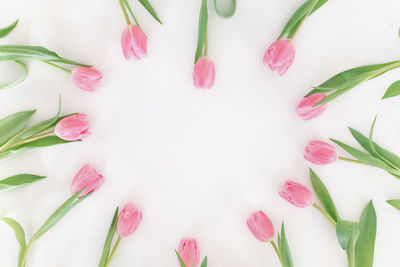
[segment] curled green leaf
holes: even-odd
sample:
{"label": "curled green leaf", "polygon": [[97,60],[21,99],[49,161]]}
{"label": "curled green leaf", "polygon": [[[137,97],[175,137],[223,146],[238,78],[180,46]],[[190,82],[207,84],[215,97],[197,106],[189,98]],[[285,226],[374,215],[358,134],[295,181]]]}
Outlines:
{"label": "curled green leaf", "polygon": [[4,28],[1,28],[0,31],[0,38],[4,38],[6,36],[15,28],[18,23],[19,20],[14,21],[12,24],[11,24],[8,26]]}
{"label": "curled green leaf", "polygon": [[225,12],[221,10],[218,4],[217,5],[218,0],[214,0],[214,7],[216,12],[219,17],[224,18],[229,18],[233,16],[235,14],[236,10],[236,0],[228,0],[233,3],[232,4],[230,9],[226,11]]}
{"label": "curled green leaf", "polygon": [[23,82],[27,77],[29,73],[29,70],[25,63],[22,62],[18,60],[13,61],[18,64],[21,68],[22,69],[22,73],[18,76],[18,78],[13,81],[12,82],[0,85],[0,89],[4,89],[13,87]]}
{"label": "curled green leaf", "polygon": [[3,191],[13,190],[30,184],[41,180],[47,177],[43,176],[41,176],[30,174],[18,174],[20,175],[15,175],[2,180],[0,180],[0,192]]}

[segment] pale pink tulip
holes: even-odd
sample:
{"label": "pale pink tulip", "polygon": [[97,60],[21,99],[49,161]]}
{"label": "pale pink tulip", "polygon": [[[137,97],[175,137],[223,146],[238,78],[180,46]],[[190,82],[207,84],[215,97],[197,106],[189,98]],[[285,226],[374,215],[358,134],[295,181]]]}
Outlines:
{"label": "pale pink tulip", "polygon": [[296,108],[296,112],[298,116],[305,120],[309,120],[314,118],[318,116],[324,112],[327,107],[327,104],[323,104],[315,107],[314,106],[321,101],[327,97],[323,94],[321,93],[317,93],[312,95],[311,95],[304,98],[299,104]]}
{"label": "pale pink tulip", "polygon": [[194,86],[197,88],[207,89],[211,89],[213,86],[215,79],[215,66],[213,61],[208,57],[206,56],[202,56],[204,57],[199,58],[195,64],[194,66],[193,77]]}
{"label": "pale pink tulip", "polygon": [[123,31],[121,38],[121,45],[124,55],[127,60],[134,59],[139,60],[142,58],[147,56],[147,38],[145,34],[139,26],[131,24]]}
{"label": "pale pink tulip", "polygon": [[272,71],[276,71],[280,76],[284,75],[289,68],[291,66],[295,56],[295,48],[291,40],[285,39],[280,39],[272,44],[267,50],[264,56],[263,61]]}
{"label": "pale pink tulip", "polygon": [[75,176],[71,184],[71,190],[72,194],[76,194],[82,190],[84,190],[80,195],[79,197],[83,197],[89,193],[99,189],[104,182],[104,177],[88,164],[86,164],[81,168]]}
{"label": "pale pink tulip", "polygon": [[313,201],[313,196],[309,189],[301,184],[290,181],[287,181],[282,187],[279,193],[280,196],[292,204],[297,207],[303,208],[311,205]]}
{"label": "pale pink tulip", "polygon": [[267,242],[273,238],[275,233],[273,224],[272,223],[266,214],[262,211],[257,211],[259,212],[255,212],[249,217],[247,221],[247,225],[250,230],[255,237],[257,239],[262,242]]}
{"label": "pale pink tulip", "polygon": [[330,164],[331,163],[335,162],[338,158],[338,154],[335,148],[331,145],[324,142],[318,141],[312,141],[310,142],[309,142],[305,149],[305,153],[304,158],[309,161],[315,164],[322,165]]}
{"label": "pale pink tulip", "polygon": [[118,215],[117,232],[120,237],[126,237],[130,235],[136,231],[140,223],[142,218],[142,214],[140,210],[132,203],[129,203],[125,205],[123,209]]}
{"label": "pale pink tulip", "polygon": [[71,72],[71,78],[73,83],[78,87],[83,90],[88,91],[94,91],[101,85],[100,81],[103,77],[101,72],[100,72],[94,68],[88,67],[76,66]]}
{"label": "pale pink tulip", "polygon": [[60,138],[67,141],[73,141],[83,139],[90,135],[89,127],[89,123],[87,119],[87,115],[82,113],[78,113],[80,114],[71,115],[62,119],[56,124],[55,129],[55,134]]}
{"label": "pale pink tulip", "polygon": [[197,267],[200,261],[200,252],[197,243],[195,239],[182,239],[179,245],[179,247],[178,252],[186,266],[189,267]]}

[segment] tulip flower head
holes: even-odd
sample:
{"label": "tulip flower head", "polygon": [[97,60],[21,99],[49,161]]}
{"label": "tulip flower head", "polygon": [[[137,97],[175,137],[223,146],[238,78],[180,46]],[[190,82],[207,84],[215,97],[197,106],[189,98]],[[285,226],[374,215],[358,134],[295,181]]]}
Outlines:
{"label": "tulip flower head", "polygon": [[82,113],[71,115],[66,117],[62,119],[56,124],[55,129],[55,134],[60,138],[67,141],[74,141],[84,139],[90,135],[89,127],[89,123],[87,119],[87,115]]}
{"label": "tulip flower head", "polygon": [[179,245],[179,247],[178,252],[182,259],[184,263],[187,267],[196,267],[199,265],[200,259],[200,253],[196,240],[187,238],[188,239],[182,239]]}
{"label": "tulip flower head", "polygon": [[75,194],[83,190],[84,190],[80,195],[79,197],[82,197],[100,188],[101,186],[104,182],[104,177],[88,164],[86,164],[81,168],[75,176],[71,184],[71,190],[72,194]]}
{"label": "tulip flower head", "polygon": [[72,81],[76,86],[85,91],[90,91],[88,92],[94,91],[101,85],[100,80],[103,78],[102,73],[97,70],[96,69],[91,67],[87,67],[77,66],[71,72],[71,77]]}
{"label": "tulip flower head", "polygon": [[324,112],[327,107],[327,104],[323,104],[318,106],[314,106],[321,101],[326,98],[326,95],[325,95],[321,93],[315,93],[317,94],[310,95],[304,98],[299,104],[296,108],[296,112],[298,116],[305,120],[309,120],[314,118],[320,115]]}
{"label": "tulip flower head", "polygon": [[298,183],[293,182],[291,181],[287,181],[282,187],[279,193],[280,196],[292,204],[297,207],[303,208],[312,205],[313,200],[313,196],[310,190],[306,187]]}
{"label": "tulip flower head", "polygon": [[126,237],[130,235],[136,231],[140,223],[142,218],[142,214],[140,210],[132,203],[129,203],[125,205],[123,209],[118,215],[117,232],[120,237]]}
{"label": "tulip flower head", "polygon": [[272,71],[276,71],[280,76],[284,75],[292,64],[295,56],[295,48],[291,40],[287,39],[280,39],[272,44],[267,50],[264,56],[263,61]]}
{"label": "tulip flower head", "polygon": [[207,89],[211,89],[213,87],[215,79],[215,67],[214,63],[209,57],[205,56],[203,56],[198,59],[194,66],[193,77],[194,86],[197,88]]}
{"label": "tulip flower head", "polygon": [[124,55],[127,60],[134,59],[139,60],[142,58],[147,56],[147,38],[145,34],[139,26],[131,24],[123,31],[121,38],[121,45]]}
{"label": "tulip flower head", "polygon": [[274,236],[275,233],[273,224],[266,214],[262,211],[257,211],[259,212],[255,212],[248,218],[247,223],[247,225],[250,230],[256,239],[257,239],[262,242],[267,242],[271,240]]}
{"label": "tulip flower head", "polygon": [[335,162],[338,158],[338,153],[335,148],[331,145],[324,142],[318,141],[313,141],[309,142],[305,149],[305,151],[304,158],[308,161],[318,165],[324,165],[329,164]]}

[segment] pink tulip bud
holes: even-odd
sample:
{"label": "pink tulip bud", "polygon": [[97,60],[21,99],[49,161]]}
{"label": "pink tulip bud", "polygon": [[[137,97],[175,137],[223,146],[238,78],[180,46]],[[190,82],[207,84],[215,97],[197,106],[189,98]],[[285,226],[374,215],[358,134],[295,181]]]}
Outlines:
{"label": "pink tulip bud", "polygon": [[262,242],[267,242],[273,238],[275,232],[274,231],[274,227],[272,223],[266,214],[262,211],[257,211],[259,212],[255,212],[248,218],[247,223],[247,225],[250,230],[255,237],[257,239]]}
{"label": "pink tulip bud", "polygon": [[119,213],[118,218],[117,228],[117,232],[120,237],[126,237],[130,235],[136,231],[140,223],[142,218],[142,214],[140,210],[132,203],[127,203],[129,204],[126,204],[123,210]]}
{"label": "pink tulip bud", "polygon": [[81,168],[75,176],[72,182],[71,186],[71,190],[72,194],[76,194],[82,190],[84,190],[80,195],[79,197],[83,197],[89,193],[99,189],[104,182],[104,177],[88,164],[86,164]]}
{"label": "pink tulip bud", "polygon": [[100,85],[100,81],[103,77],[101,72],[100,72],[94,68],[88,67],[76,66],[71,72],[71,78],[73,83],[78,87],[83,90],[88,91],[95,91]]}
{"label": "pink tulip bud", "polygon": [[145,34],[139,26],[131,24],[123,31],[121,38],[121,46],[125,57],[128,61],[132,58],[139,60],[142,58],[147,56],[147,38]]}
{"label": "pink tulip bud", "polygon": [[215,80],[215,66],[213,62],[209,57],[205,56],[203,56],[198,59],[194,66],[193,77],[194,86],[197,88],[210,89],[212,88]]}
{"label": "pink tulip bud", "polygon": [[264,64],[267,64],[269,68],[273,71],[277,71],[280,76],[284,75],[289,68],[291,66],[295,56],[295,48],[291,40],[285,39],[280,39],[272,44],[267,50],[264,56],[263,60]]}
{"label": "pink tulip bud", "polygon": [[321,93],[317,93],[312,95],[311,95],[304,98],[299,104],[296,108],[296,112],[302,119],[307,120],[313,119],[323,113],[327,107],[327,104],[323,104],[315,107],[314,106],[321,101],[327,97],[323,94]]}
{"label": "pink tulip bud", "polygon": [[179,245],[179,247],[178,252],[186,266],[189,267],[197,267],[200,261],[200,252],[195,239],[182,239]]}
{"label": "pink tulip bud", "polygon": [[280,196],[292,204],[297,207],[303,208],[311,205],[313,201],[313,196],[309,189],[301,184],[290,181],[287,181],[282,187],[279,193]]}
{"label": "pink tulip bud", "polygon": [[87,115],[82,113],[78,113],[80,114],[71,115],[62,119],[56,124],[55,129],[55,134],[60,138],[67,141],[73,141],[83,139],[90,135],[89,128],[89,123],[87,119]]}
{"label": "pink tulip bud", "polygon": [[310,142],[309,142],[305,149],[305,153],[304,158],[309,161],[315,164],[322,165],[330,164],[331,163],[335,162],[338,158],[338,154],[335,148],[331,145],[324,142],[318,141],[312,141]]}

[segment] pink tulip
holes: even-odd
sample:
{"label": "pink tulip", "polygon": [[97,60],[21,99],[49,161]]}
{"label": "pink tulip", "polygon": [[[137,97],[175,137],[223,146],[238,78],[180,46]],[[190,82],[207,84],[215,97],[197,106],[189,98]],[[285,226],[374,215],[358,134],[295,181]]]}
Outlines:
{"label": "pink tulip", "polygon": [[128,61],[132,58],[139,60],[142,58],[147,56],[147,38],[145,34],[139,26],[131,24],[123,31],[121,38],[121,46],[125,57]]}
{"label": "pink tulip", "polygon": [[212,88],[215,80],[215,66],[213,62],[209,57],[205,56],[199,58],[195,64],[194,66],[193,77],[194,86],[197,88],[210,89]]}
{"label": "pink tulip", "polygon": [[335,162],[338,158],[338,154],[335,148],[331,145],[324,142],[318,141],[312,141],[310,142],[309,142],[305,149],[305,153],[304,158],[309,161],[315,164],[322,165],[330,164],[331,163]]}
{"label": "pink tulip", "polygon": [[303,208],[311,205],[313,201],[313,196],[309,189],[301,184],[290,181],[287,181],[282,187],[279,193],[280,196],[292,204],[297,207]]}
{"label": "pink tulip", "polygon": [[182,239],[179,245],[179,247],[178,252],[186,266],[189,267],[197,267],[200,261],[200,252],[195,239]]}
{"label": "pink tulip", "polygon": [[274,227],[272,223],[266,214],[262,211],[257,211],[259,212],[255,212],[248,218],[247,223],[247,225],[250,230],[255,237],[257,239],[262,242],[266,242],[272,239],[274,235]]}
{"label": "pink tulip", "polygon": [[100,81],[103,77],[101,72],[100,72],[94,68],[88,67],[76,66],[71,72],[71,78],[73,83],[78,87],[83,90],[88,91],[95,91],[100,85]]}
{"label": "pink tulip", "polygon": [[269,68],[273,71],[277,71],[280,76],[284,75],[291,65],[294,59],[295,55],[295,48],[291,40],[285,39],[280,39],[272,44],[267,50],[264,56],[263,60],[264,64],[267,64]]}
{"label": "pink tulip", "polygon": [[323,104],[315,107],[314,106],[321,101],[327,97],[323,94],[321,93],[317,93],[312,95],[311,95],[304,98],[299,104],[296,108],[296,112],[302,119],[307,120],[313,119],[323,113],[327,107],[327,104]]}
{"label": "pink tulip", "polygon": [[118,216],[117,231],[120,237],[126,237],[130,235],[136,231],[140,223],[142,218],[142,214],[140,210],[132,203],[129,203],[125,205],[124,209],[120,212]]}
{"label": "pink tulip", "polygon": [[72,194],[76,194],[82,190],[84,190],[80,195],[79,197],[83,197],[89,193],[99,189],[104,182],[104,177],[88,164],[86,164],[81,168],[75,176],[72,182],[71,186],[71,190]]}
{"label": "pink tulip", "polygon": [[87,119],[87,115],[82,113],[78,113],[80,114],[71,115],[62,119],[56,124],[55,129],[55,134],[60,138],[67,141],[73,141],[83,139],[90,135],[89,128],[89,123]]}

